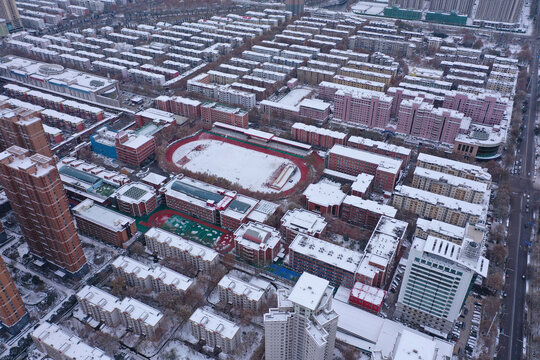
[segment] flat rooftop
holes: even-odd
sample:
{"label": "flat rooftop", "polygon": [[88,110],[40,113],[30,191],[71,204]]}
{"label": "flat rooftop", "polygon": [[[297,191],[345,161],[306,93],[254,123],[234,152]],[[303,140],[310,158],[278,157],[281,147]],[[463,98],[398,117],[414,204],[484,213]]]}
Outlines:
{"label": "flat rooftop", "polygon": [[289,250],[306,256],[328,264],[341,269],[350,273],[354,273],[356,270],[362,258],[363,254],[360,252],[352,250],[346,248],[305,234],[298,234],[290,245]]}
{"label": "flat rooftop", "polygon": [[328,206],[341,205],[346,196],[346,195],[341,189],[341,184],[332,182],[323,178],[322,180],[315,184],[310,184],[303,193],[307,200],[321,206]]}
{"label": "flat rooftop", "polygon": [[347,147],[340,145],[336,144],[329,150],[328,154],[330,155],[334,154],[357,160],[366,162],[378,165],[380,169],[391,173],[398,174],[402,166],[402,161],[400,160],[391,158],[386,156],[380,155],[365,151]]}
{"label": "flat rooftop", "polygon": [[312,311],[316,310],[329,289],[334,289],[329,285],[329,281],[308,273],[304,272],[300,277],[293,288],[288,297],[288,300]]}
{"label": "flat rooftop", "polygon": [[281,225],[296,231],[300,232],[304,232],[311,235],[316,234],[321,232],[325,229],[327,224],[325,219],[320,215],[303,209],[297,208],[292,210],[287,211],[281,220]]}
{"label": "flat rooftop", "polygon": [[205,328],[207,331],[216,333],[220,334],[223,338],[232,339],[236,336],[240,329],[240,327],[228,320],[214,313],[209,310],[199,308],[190,316],[190,321],[198,324]]}
{"label": "flat rooftop", "polygon": [[97,224],[107,229],[118,231],[122,230],[127,226],[128,226],[136,221],[132,218],[111,210],[105,207],[96,204],[90,199],[86,199],[73,208],[72,210],[76,216]]}

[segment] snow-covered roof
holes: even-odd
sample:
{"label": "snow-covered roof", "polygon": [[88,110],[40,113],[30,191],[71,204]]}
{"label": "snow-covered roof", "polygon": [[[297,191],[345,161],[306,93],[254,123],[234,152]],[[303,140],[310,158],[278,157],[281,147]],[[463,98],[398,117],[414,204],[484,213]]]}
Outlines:
{"label": "snow-covered roof", "polygon": [[149,183],[155,185],[160,185],[164,183],[167,178],[167,177],[151,172],[150,172],[145,176],[141,179],[141,180],[147,183]]}
{"label": "snow-covered roof", "polygon": [[91,346],[82,341],[79,337],[69,334],[57,325],[47,322],[42,322],[31,334],[35,341],[42,343],[60,353],[67,358],[74,359],[97,360],[112,360],[112,358],[108,356],[100,349]]}
{"label": "snow-covered roof", "polygon": [[197,308],[190,318],[190,321],[195,323],[203,327],[208,331],[220,334],[223,338],[232,339],[236,336],[240,329],[240,327],[228,320],[208,310]]}
{"label": "snow-covered roof", "polygon": [[329,284],[329,281],[308,273],[304,272],[297,281],[294,287],[288,296],[288,300],[296,304],[312,311],[316,310],[329,289],[334,290]]}
{"label": "snow-covered roof", "polygon": [[235,241],[245,247],[247,247],[257,251],[260,250],[264,251],[269,248],[274,248],[281,240],[280,231],[268,225],[257,222],[243,223],[234,233]]}
{"label": "snow-covered roof", "polygon": [[227,274],[222,277],[217,286],[219,286],[230,291],[236,295],[240,296],[244,296],[249,300],[257,302],[261,300],[266,290],[254,284],[244,281],[238,277]]}
{"label": "snow-covered roof", "polygon": [[157,109],[153,108],[148,108],[136,113],[135,116],[139,116],[145,118],[151,119],[152,121],[156,121],[166,123],[175,123],[180,116],[172,113]]}
{"label": "snow-covered roof", "polygon": [[325,219],[322,216],[307,210],[298,208],[291,210],[287,211],[281,220],[281,225],[287,228],[312,235],[320,233],[325,229],[327,224]]}
{"label": "snow-covered roof", "polygon": [[387,143],[381,141],[377,141],[357,136],[352,136],[348,139],[347,143],[361,144],[368,147],[373,148],[379,149],[398,154],[406,156],[411,156],[411,149],[404,147]]}
{"label": "snow-covered roof", "polygon": [[94,223],[98,224],[103,227],[111,230],[120,231],[130,224],[134,223],[135,219],[129,217],[96,204],[90,199],[86,199],[73,208],[72,210],[76,216]]}
{"label": "snow-covered roof", "polygon": [[429,220],[421,218],[417,218],[416,227],[426,233],[431,233],[437,235],[459,240],[463,239],[465,235],[466,228],[457,226],[434,219]]}
{"label": "snow-covered roof", "polygon": [[422,333],[407,327],[403,324],[389,319],[385,319],[367,311],[341,301],[336,298],[333,302],[333,309],[339,314],[338,323],[337,339],[355,346],[374,355],[380,354],[384,358],[393,358],[393,352],[402,333],[412,332],[415,336],[414,343],[416,347],[423,346],[431,346],[429,344],[434,343],[437,350],[432,356],[426,358],[432,360],[446,360],[452,358],[454,346],[454,344]]}
{"label": "snow-covered roof", "polygon": [[470,203],[452,198],[427,191],[403,185],[397,185],[393,194],[405,197],[419,200],[433,205],[446,207],[453,210],[462,212],[472,216],[479,216],[481,219],[485,214],[486,210],[483,205]]}
{"label": "snow-covered roof", "polygon": [[395,174],[399,173],[402,166],[402,161],[398,159],[393,159],[389,157],[365,151],[347,147],[337,144],[329,150],[328,154],[330,155],[334,154],[378,165],[378,169]]}
{"label": "snow-covered roof", "polygon": [[364,194],[372,183],[374,178],[374,176],[366,173],[360,173],[355,179],[351,186],[351,190],[354,191],[359,192]]}
{"label": "snow-covered roof", "polygon": [[147,279],[149,277],[155,280],[159,280],[168,286],[173,286],[179,290],[186,291],[194,282],[194,280],[184,275],[165,267],[158,265],[146,265],[129,257],[123,256],[119,256],[110,264],[116,269],[120,269],[127,274],[133,275],[143,280]]}
{"label": "snow-covered roof", "polygon": [[362,209],[365,209],[371,212],[379,214],[388,216],[394,218],[397,212],[397,209],[391,206],[384,204],[379,204],[378,202],[367,199],[364,199],[358,196],[349,195],[343,200],[343,204],[351,205],[351,206]]}
{"label": "snow-covered roof", "polygon": [[156,196],[155,189],[147,184],[139,182],[135,182],[133,183],[125,184],[116,191],[116,198],[121,201],[126,203],[135,204],[143,202],[147,202]]}
{"label": "snow-covered roof", "polygon": [[129,314],[129,317],[137,321],[142,321],[146,325],[151,326],[155,326],[163,319],[163,314],[158,310],[133,298],[124,298],[121,302],[119,306],[119,311],[125,314]]}
{"label": "snow-covered roof", "polygon": [[297,122],[293,124],[292,128],[318,134],[320,135],[327,136],[337,139],[345,139],[347,136],[347,134],[336,131],[315,126],[306,124],[299,122]]}
{"label": "snow-covered roof", "polygon": [[308,202],[311,202],[324,207],[337,205],[341,205],[346,196],[346,195],[341,189],[341,185],[327,180],[325,181],[324,179],[315,184],[310,184],[303,193],[306,198]]}
{"label": "snow-covered roof", "polygon": [[354,284],[354,285],[350,292],[350,296],[355,298],[361,300],[365,301],[371,304],[381,305],[386,295],[386,291],[379,288],[358,282]]}
{"label": "snow-covered roof", "polygon": [[416,167],[414,171],[414,176],[426,178],[436,181],[449,184],[462,190],[467,189],[471,191],[479,192],[484,193],[489,190],[488,184],[481,182],[468,179],[445,173],[444,173],[429,169],[420,167]]}
{"label": "snow-covered roof", "polygon": [[491,182],[491,176],[486,169],[476,165],[466,163],[444,158],[431,155],[424,153],[419,153],[418,158],[418,162],[422,162],[427,164],[431,164],[435,166],[450,169],[456,171],[464,172],[472,175],[479,180]]}
{"label": "snow-covered roof", "polygon": [[120,300],[115,296],[96,287],[89,285],[85,285],[76,295],[80,300],[85,301],[92,305],[100,308],[107,312],[112,312],[119,308],[120,304]]}
{"label": "snow-covered roof", "polygon": [[362,258],[362,253],[357,251],[351,250],[341,246],[304,234],[298,234],[290,245],[289,250],[306,256],[328,264],[341,269],[350,273],[354,273],[356,270]]}
{"label": "snow-covered roof", "polygon": [[214,250],[202,245],[161,229],[159,228],[153,227],[145,233],[145,237],[159,243],[167,244],[168,246],[176,248],[182,251],[188,252],[192,256],[201,258],[203,261],[212,262],[219,258],[219,254]]}

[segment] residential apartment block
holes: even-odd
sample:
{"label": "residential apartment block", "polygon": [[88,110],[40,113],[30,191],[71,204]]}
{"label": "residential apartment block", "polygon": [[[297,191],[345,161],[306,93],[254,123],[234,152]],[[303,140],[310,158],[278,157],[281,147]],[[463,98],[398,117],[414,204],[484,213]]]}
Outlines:
{"label": "residential apartment block", "polygon": [[119,160],[129,165],[139,167],[146,160],[153,155],[156,147],[156,143],[154,137],[135,133],[130,131],[121,131],[116,136],[116,149],[118,160]]}
{"label": "residential apartment block", "polygon": [[235,126],[244,128],[248,128],[248,112],[239,108],[232,107],[219,104],[212,102],[202,103],[200,109],[202,121],[206,124],[210,126],[216,122],[220,122]]}
{"label": "residential apartment block", "polygon": [[333,356],[338,319],[338,314],[332,309],[332,295],[334,288],[330,286],[328,281],[304,272],[290,292],[283,289],[278,290],[278,306],[269,310],[264,316],[265,340],[265,359],[270,360],[332,360]]}
{"label": "residential apartment block", "polygon": [[300,273],[305,272],[316,275],[329,281],[331,285],[337,287],[341,285],[351,288],[355,281],[355,272],[362,259],[362,253],[348,249],[321,239],[316,238],[305,234],[298,234],[289,247],[289,266],[295,271]]}
{"label": "residential apartment block", "polygon": [[152,228],[145,233],[148,250],[162,258],[170,257],[174,257],[191,264],[194,270],[210,273],[219,263],[219,254],[212,249],[168,232],[158,228]]}
{"label": "residential apartment block", "polygon": [[28,150],[16,146],[12,146],[0,154],[0,182],[4,189],[32,254],[48,262],[75,277],[83,276],[88,270],[85,257],[69,207],[64,188],[57,168],[53,159],[39,154],[30,155]]}
{"label": "residential apartment block", "polygon": [[491,125],[499,125],[505,116],[506,110],[508,106],[508,99],[506,99],[497,94],[483,93],[477,95],[475,94],[457,91],[452,91],[445,94],[442,106],[444,108],[456,110],[471,118],[473,122],[480,124]]}
{"label": "residential apartment block", "polygon": [[372,152],[378,154],[403,161],[403,166],[407,166],[409,162],[411,155],[412,150],[408,148],[383,142],[357,136],[351,136],[347,141],[347,146],[361,150]]}
{"label": "residential apartment block", "polygon": [[413,187],[456,199],[476,204],[480,204],[487,201],[486,195],[489,199],[490,189],[488,184],[436,171],[420,167],[416,167],[414,171],[414,175],[412,183]]}
{"label": "residential apartment block", "polygon": [[72,211],[79,231],[84,234],[101,240],[116,246],[121,247],[133,237],[137,233],[137,229],[135,219],[126,216],[96,204],[90,199],[86,199],[73,208]]}
{"label": "residential apartment block", "polygon": [[172,292],[177,294],[184,293],[194,284],[194,280],[177,272],[163,266],[154,264],[149,266],[126,256],[118,256],[111,264],[113,271],[116,276],[120,276],[125,279],[128,286],[134,286],[151,290],[157,293],[168,292]]}
{"label": "residential apartment block", "polygon": [[473,224],[484,223],[487,210],[485,206],[480,204],[475,204],[440,195],[430,192],[402,185],[398,185],[394,192],[392,205],[396,208],[411,212],[421,217],[426,218],[435,219],[462,227],[469,223]]}
{"label": "residential apartment block", "polygon": [[453,145],[455,139],[460,132],[467,131],[471,120],[462,113],[454,110],[442,108],[435,108],[430,104],[424,102],[422,98],[416,98],[413,100],[402,100],[399,111],[397,126],[397,132],[401,134],[408,135],[438,143]]}
{"label": "residential apartment block", "polygon": [[340,145],[335,145],[328,153],[327,161],[329,169],[355,176],[361,173],[366,173],[374,176],[373,187],[375,190],[392,192],[397,181],[403,165],[403,161],[365,151],[352,148],[348,148]]}
{"label": "residential apartment block", "polygon": [[[267,288],[263,288],[254,283],[248,282],[231,275],[227,274],[219,281],[218,285],[220,301],[224,304],[231,304],[233,307],[256,311],[260,308],[262,302],[265,298]],[[266,285],[270,285],[268,282]]]}
{"label": "residential apartment block", "polygon": [[7,329],[9,333],[16,334],[28,324],[30,320],[29,315],[26,309],[21,296],[15,284],[2,257],[0,255],[0,324]]}
{"label": "residential apartment block", "polygon": [[95,347],[89,345],[84,342],[78,337],[70,334],[57,325],[45,321],[38,326],[30,335],[35,345],[39,351],[45,354],[52,359],[57,360],[72,360],[81,359],[104,360],[112,360],[113,358],[107,355],[101,350]]}
{"label": "residential apartment block", "polygon": [[308,210],[324,215],[340,216],[341,211],[341,207],[346,195],[341,189],[341,184],[328,181],[324,180],[324,179],[315,184],[310,184],[303,193],[306,200],[306,206]]}
{"label": "residential apartment block", "polygon": [[94,286],[86,285],[76,294],[77,299],[82,311],[96,320],[102,322],[111,327],[115,327],[121,324],[135,333],[141,335],[152,337],[158,327],[162,326],[163,322],[163,314],[157,310],[139,301],[132,298],[125,298],[121,300],[114,296]]}
{"label": "residential apartment block", "polygon": [[417,167],[420,167],[452,175],[484,183],[490,185],[492,178],[487,169],[479,166],[449,159],[439,157],[423,153],[419,153],[417,161]]}
{"label": "residential apartment block", "polygon": [[197,308],[190,318],[191,330],[192,334],[196,339],[205,341],[207,346],[214,348],[218,348],[225,353],[229,353],[234,351],[240,343],[240,327],[228,320],[208,310]]}
{"label": "residential apartment block", "polygon": [[392,98],[380,92],[362,89],[358,89],[353,92],[349,92],[344,90],[337,90],[334,95],[334,118],[349,124],[361,125],[370,128],[381,129],[385,129],[389,122],[392,103]]}

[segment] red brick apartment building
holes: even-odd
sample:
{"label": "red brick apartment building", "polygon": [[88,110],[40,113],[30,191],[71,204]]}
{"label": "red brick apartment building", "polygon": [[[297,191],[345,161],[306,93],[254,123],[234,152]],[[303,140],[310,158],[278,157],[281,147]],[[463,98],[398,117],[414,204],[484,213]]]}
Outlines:
{"label": "red brick apartment building", "polygon": [[375,190],[392,192],[397,181],[403,165],[401,160],[395,159],[365,151],[352,148],[345,147],[341,145],[334,145],[328,153],[327,166],[329,169],[355,176],[361,173],[366,173],[374,176],[373,187]]}
{"label": "red brick apartment building", "polygon": [[25,109],[21,107],[13,107],[7,102],[0,102],[0,148],[5,149],[13,145],[28,149],[33,152],[48,156],[52,156],[44,129],[40,117],[40,112]]}
{"label": "red brick apartment building", "polygon": [[201,114],[202,120],[205,124],[210,125],[216,122],[221,122],[226,124],[243,128],[248,128],[248,112],[238,108],[223,105],[212,102],[208,102],[201,105]]}
{"label": "red brick apartment building", "polygon": [[381,155],[396,159],[399,159],[403,161],[404,168],[409,163],[411,155],[411,149],[404,147],[390,144],[380,141],[376,141],[369,139],[356,136],[351,136],[347,142],[347,146],[361,150],[375,153]]}
{"label": "red brick apartment building", "polygon": [[287,247],[295,238],[299,233],[303,233],[318,238],[322,236],[326,233],[327,223],[325,219],[320,215],[304,209],[296,208],[297,209],[290,210],[285,213],[281,220],[281,231],[283,238],[284,245]]}
{"label": "red brick apartment building", "polygon": [[312,145],[318,148],[327,149],[332,148],[335,144],[346,145],[348,135],[347,134],[322,128],[315,126],[297,122],[291,128],[292,139],[298,141]]}
{"label": "red brick apartment building", "polygon": [[88,269],[86,261],[73,219],[70,212],[67,197],[56,166],[52,158],[37,154],[30,156],[28,150],[16,146],[12,146],[0,154],[0,182],[4,189],[21,227],[24,236],[28,242],[29,248],[32,253],[70,274],[77,277],[84,275]]}
{"label": "red brick apartment building", "polygon": [[397,210],[391,206],[380,204],[371,200],[366,200],[356,196],[346,196],[342,204],[341,216],[342,220],[362,226],[371,229],[375,228],[381,216],[395,217]]}
{"label": "red brick apartment building", "polygon": [[75,217],[78,229],[82,233],[93,237],[122,248],[126,242],[130,240],[137,230],[135,219],[128,217],[116,212],[95,204],[92,200],[87,199],[73,208],[74,217]]}
{"label": "red brick apartment building", "polygon": [[130,165],[138,167],[141,163],[154,154],[156,146],[154,137],[136,134],[131,132],[123,131],[116,135],[116,148],[118,160]]}
{"label": "red brick apartment building", "polygon": [[21,330],[29,321],[29,317],[20,294],[11,276],[8,271],[8,269],[1,256],[0,257],[0,323],[7,328],[9,332],[14,334]]}

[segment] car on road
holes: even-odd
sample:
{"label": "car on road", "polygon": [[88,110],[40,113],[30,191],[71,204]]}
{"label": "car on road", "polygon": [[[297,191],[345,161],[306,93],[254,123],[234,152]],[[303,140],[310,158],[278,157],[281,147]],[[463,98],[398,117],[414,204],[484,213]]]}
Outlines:
{"label": "car on road", "polygon": [[503,297],[507,297],[507,292],[504,292],[503,295]]}
{"label": "car on road", "polygon": [[523,273],[521,277],[524,281],[526,279],[526,275],[524,274]]}

